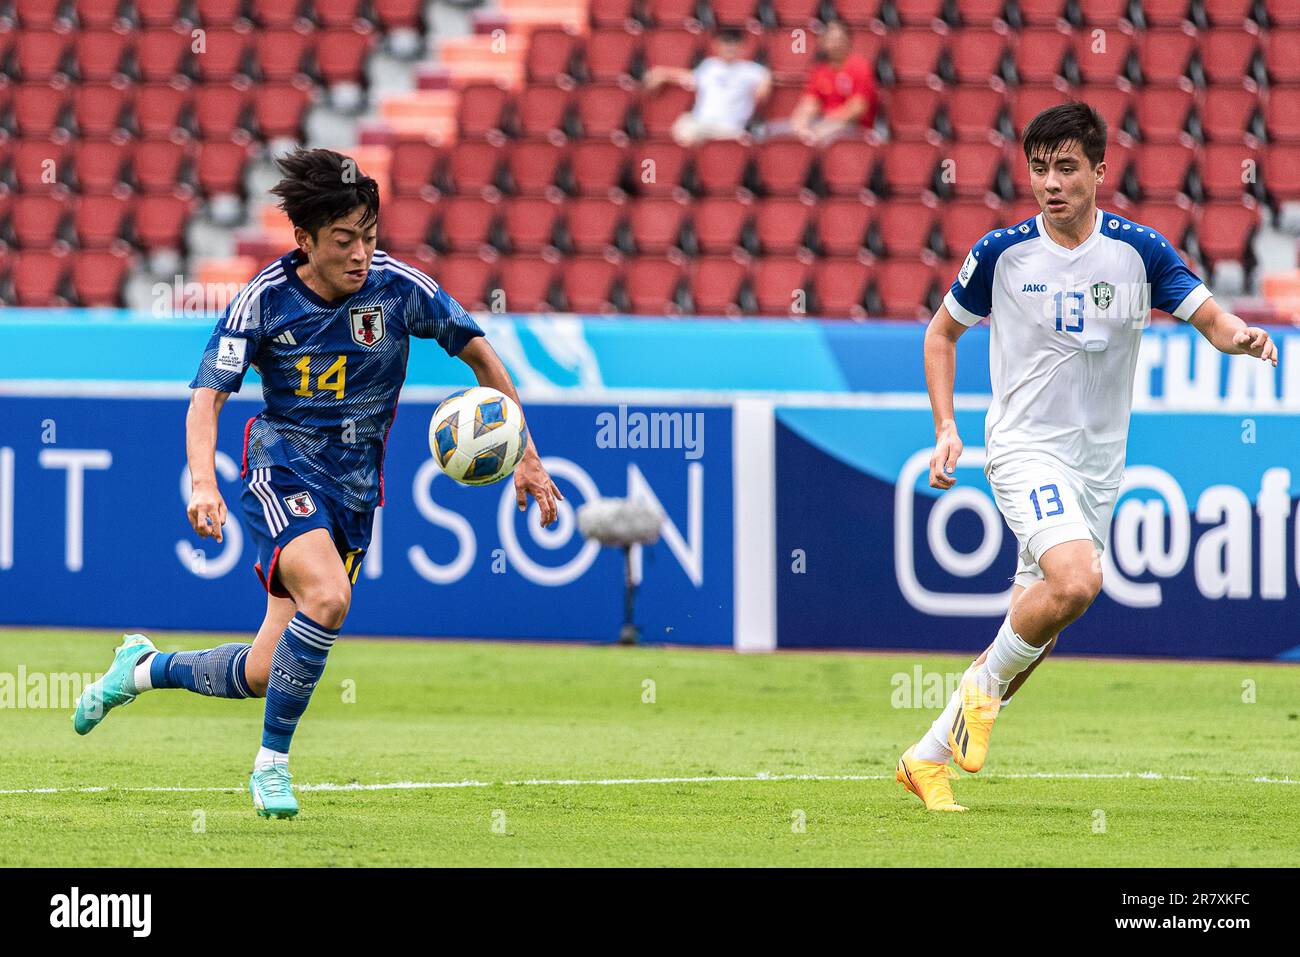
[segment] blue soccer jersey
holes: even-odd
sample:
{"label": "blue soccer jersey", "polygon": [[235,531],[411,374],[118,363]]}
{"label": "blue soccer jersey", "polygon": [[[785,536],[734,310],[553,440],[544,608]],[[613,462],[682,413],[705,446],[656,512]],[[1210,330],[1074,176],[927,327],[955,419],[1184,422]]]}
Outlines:
{"label": "blue soccer jersey", "polygon": [[406,371],[410,336],[434,339],[453,357],[473,338],[484,334],[472,317],[429,276],[377,249],[362,289],[330,303],[313,293],[296,274],[306,257],[296,249],[262,270],[237,296],[215,328],[190,388],[209,388],[228,393],[239,391],[248,365],[254,366],[262,379],[265,407],[245,428],[244,471],[289,468],[308,486],[352,510],[369,511],[383,502],[383,452]]}

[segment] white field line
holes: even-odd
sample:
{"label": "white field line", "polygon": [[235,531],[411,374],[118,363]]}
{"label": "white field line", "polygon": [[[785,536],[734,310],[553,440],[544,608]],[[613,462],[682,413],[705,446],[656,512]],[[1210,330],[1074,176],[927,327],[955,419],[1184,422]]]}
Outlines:
{"label": "white field line", "polygon": [[[528,779],[493,782],[470,780],[435,782],[404,781],[372,784],[328,782],[293,786],[299,791],[354,791],[419,790],[538,786],[624,786],[656,784],[805,781],[880,781],[893,779],[893,774],[777,774],[759,773],[754,775],[589,779]],[[1168,775],[1157,772],[1034,772],[987,774],[984,778],[1053,780],[1154,780],[1202,783],[1247,783],[1300,785],[1300,779],[1259,776],[1248,778],[1201,778],[1183,775]],[[0,789],[0,795],[121,792],[136,793],[225,793],[243,791],[244,787],[144,787],[88,786],[66,788]]]}

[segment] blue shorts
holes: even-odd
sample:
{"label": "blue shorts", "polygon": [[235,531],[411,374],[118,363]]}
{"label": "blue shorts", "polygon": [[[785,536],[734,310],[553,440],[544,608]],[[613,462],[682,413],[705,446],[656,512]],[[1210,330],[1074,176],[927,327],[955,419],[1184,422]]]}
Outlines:
{"label": "blue shorts", "polygon": [[333,539],[350,581],[355,584],[364,554],[370,542],[373,524],[373,511],[361,512],[346,508],[307,486],[295,472],[283,465],[248,470],[241,498],[241,505],[258,554],[255,571],[269,594],[279,597],[291,597],[278,579],[276,567],[281,549],[300,534],[319,528],[327,530]]}

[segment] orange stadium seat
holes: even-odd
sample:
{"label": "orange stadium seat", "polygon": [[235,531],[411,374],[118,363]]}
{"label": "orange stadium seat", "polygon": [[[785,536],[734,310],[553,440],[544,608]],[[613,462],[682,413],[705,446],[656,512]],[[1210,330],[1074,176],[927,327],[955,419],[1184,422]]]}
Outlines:
{"label": "orange stadium seat", "polygon": [[837,198],[823,201],[818,207],[817,224],[817,236],[821,254],[833,256],[856,256],[859,251],[867,247],[868,235],[873,209],[855,198]]}
{"label": "orange stadium seat", "polygon": [[691,211],[691,227],[701,255],[720,255],[732,253],[735,248],[741,245],[743,231],[750,217],[751,204],[724,197],[707,197],[693,204]]}
{"label": "orange stadium seat", "polygon": [[694,313],[698,315],[740,315],[739,303],[741,288],[747,277],[748,270],[745,264],[729,256],[703,256],[692,263],[689,272],[690,292]]}
{"label": "orange stadium seat", "polygon": [[683,270],[681,266],[666,259],[645,257],[639,257],[629,263],[624,272],[624,278],[627,298],[633,312],[643,314],[670,315],[681,313],[678,298],[683,277]]}
{"label": "orange stadium seat", "polygon": [[662,197],[645,197],[633,201],[630,205],[628,220],[633,245],[639,254],[659,255],[682,246],[682,233],[689,211],[688,204],[672,198]]}
{"label": "orange stadium seat", "polygon": [[603,140],[585,140],[574,143],[569,154],[569,171],[574,192],[584,195],[607,195],[611,189],[618,188],[623,176],[626,149],[612,142]]}
{"label": "orange stadium seat", "polygon": [[614,291],[622,270],[620,265],[600,256],[581,256],[562,263],[560,281],[562,295],[570,311],[581,313],[607,313],[615,311]]}
{"label": "orange stadium seat", "polygon": [[868,269],[856,259],[827,258],[818,260],[813,266],[813,284],[818,316],[840,318],[846,317],[863,318],[867,315],[865,305]]}
{"label": "orange stadium seat", "polygon": [[559,201],[540,197],[515,197],[505,202],[502,220],[506,239],[510,251],[516,253],[537,253],[549,246],[553,246],[557,226],[562,214],[562,207]]}
{"label": "orange stadium seat", "polygon": [[[786,197],[776,197],[760,201],[755,208],[753,219],[754,234],[759,248],[764,255],[791,255],[806,246],[806,239],[817,208],[810,199]],[[836,200],[822,200],[822,209],[827,204]]]}
{"label": "orange stadium seat", "polygon": [[571,247],[580,254],[602,253],[616,242],[616,231],[623,218],[625,206],[623,202],[612,202],[603,197],[576,197],[565,203],[565,228]]}

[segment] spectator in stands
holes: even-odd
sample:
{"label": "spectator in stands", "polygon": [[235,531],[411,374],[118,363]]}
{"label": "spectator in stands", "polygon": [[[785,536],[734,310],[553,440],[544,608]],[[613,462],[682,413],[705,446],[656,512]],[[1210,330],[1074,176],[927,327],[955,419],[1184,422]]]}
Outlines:
{"label": "spectator in stands", "polygon": [[847,27],[840,20],[827,23],[819,44],[818,63],[809,76],[804,92],[787,123],[772,124],[770,133],[792,133],[811,145],[826,145],[839,138],[860,136],[874,126],[878,108],[878,98],[873,79],[873,66],[865,57],[852,52],[851,36]]}
{"label": "spectator in stands", "polygon": [[736,29],[723,29],[715,37],[712,55],[702,60],[693,70],[669,67],[652,67],[645,75],[645,87],[652,90],[666,83],[673,83],[695,92],[693,108],[679,117],[672,127],[672,136],[679,145],[692,146],[709,139],[734,139],[742,136],[757,107],[769,94],[771,87],[771,73],[760,64],[740,57],[742,34]]}

